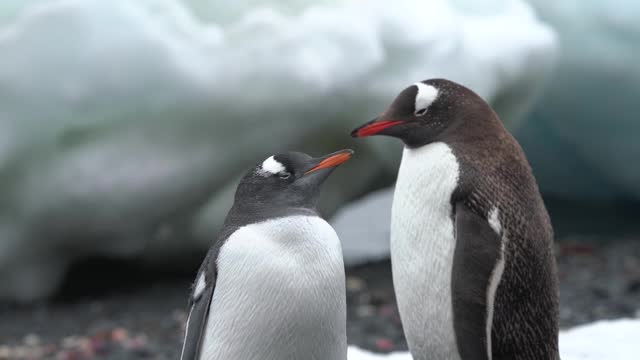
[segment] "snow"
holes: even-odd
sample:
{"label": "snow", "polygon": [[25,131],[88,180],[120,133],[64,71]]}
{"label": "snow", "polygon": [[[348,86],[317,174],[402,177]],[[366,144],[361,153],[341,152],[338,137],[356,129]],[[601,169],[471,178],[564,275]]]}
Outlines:
{"label": "snow", "polygon": [[[618,320],[604,320],[580,326],[561,332],[559,341],[561,360],[637,360],[640,355],[640,319],[620,319]],[[388,354],[375,354],[350,345],[348,352],[348,360],[411,360],[410,354],[406,352],[399,352]]]}
{"label": "snow", "polygon": [[576,327],[561,333],[560,338],[560,350],[563,360],[599,360],[603,359],[620,360],[637,360],[640,356],[640,319],[621,319],[617,320],[604,320],[589,324]]}
{"label": "snow", "polygon": [[[509,125],[517,123],[537,95],[555,60],[555,36],[551,29],[537,20],[531,8],[521,0],[471,2],[436,0],[400,0],[391,5],[387,0],[298,0],[289,2],[165,0],[2,0],[0,10],[0,206],[0,299],[33,300],[54,291],[70,262],[88,256],[137,257],[169,265],[181,256],[208,248],[228,208],[239,175],[266,157],[283,150],[299,150],[318,155],[346,147],[351,129],[382,110],[402,88],[429,77],[446,77],[469,86],[495,105]],[[396,171],[399,154],[387,140],[354,143],[358,157],[333,174],[321,204],[327,212],[366,190],[381,171],[390,174]]]}
{"label": "snow", "polygon": [[395,352],[388,354],[383,354],[373,353],[369,351],[361,349],[357,347],[353,346],[349,346],[347,356],[348,360],[405,360],[410,360],[412,359],[411,355],[407,352]]}

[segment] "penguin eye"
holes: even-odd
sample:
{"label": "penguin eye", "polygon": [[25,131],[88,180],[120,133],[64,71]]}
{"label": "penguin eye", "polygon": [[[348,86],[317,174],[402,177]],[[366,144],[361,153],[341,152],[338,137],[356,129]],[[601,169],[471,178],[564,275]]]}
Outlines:
{"label": "penguin eye", "polygon": [[418,116],[423,116],[425,113],[426,115],[427,109],[425,108],[421,109],[419,109],[414,112],[415,115]]}
{"label": "penguin eye", "polygon": [[292,173],[286,172],[282,172],[278,174],[281,179],[286,179],[290,178],[291,174]]}

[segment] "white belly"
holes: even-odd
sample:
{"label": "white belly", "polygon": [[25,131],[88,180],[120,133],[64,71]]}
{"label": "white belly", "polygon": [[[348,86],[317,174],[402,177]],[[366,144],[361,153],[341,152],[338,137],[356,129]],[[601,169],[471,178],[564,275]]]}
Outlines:
{"label": "white belly", "polygon": [[201,359],[248,360],[346,360],[346,319],[345,276],[340,243],[335,232],[328,223],[319,217],[293,216],[268,221],[243,227],[232,234],[220,251],[218,259],[218,275],[209,315]]}
{"label": "white belly", "polygon": [[459,174],[459,165],[450,148],[445,143],[434,143],[414,150],[405,148],[399,172],[393,201],[391,229],[391,255],[394,284],[401,318],[410,349],[415,360],[434,359],[452,360],[459,359],[454,330],[451,291],[451,276],[455,243],[454,228],[451,217],[452,209],[450,198],[457,185]]}

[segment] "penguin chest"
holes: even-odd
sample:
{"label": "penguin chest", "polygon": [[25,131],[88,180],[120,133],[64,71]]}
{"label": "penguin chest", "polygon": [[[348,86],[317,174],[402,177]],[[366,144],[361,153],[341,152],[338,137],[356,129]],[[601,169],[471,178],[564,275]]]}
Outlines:
{"label": "penguin chest", "polygon": [[292,216],[267,221],[242,227],[232,234],[220,250],[217,262],[218,274],[205,334],[202,359],[235,359],[276,360],[319,359],[344,360],[346,356],[346,324],[345,279],[341,248],[337,235],[328,223],[319,217],[303,216]]}
{"label": "penguin chest", "polygon": [[459,359],[454,330],[451,288],[451,278],[455,245],[454,226],[452,216],[451,196],[457,186],[459,175],[459,164],[450,147],[443,143],[434,143],[415,149],[405,148],[397,180],[392,209],[391,236],[391,252],[393,276],[399,310],[410,349],[416,360],[431,359]]}

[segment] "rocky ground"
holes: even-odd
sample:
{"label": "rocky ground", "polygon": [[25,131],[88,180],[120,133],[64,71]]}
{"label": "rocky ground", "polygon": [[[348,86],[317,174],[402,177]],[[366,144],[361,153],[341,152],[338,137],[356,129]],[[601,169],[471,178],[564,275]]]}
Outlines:
{"label": "rocky ground", "polygon": [[[185,320],[186,295],[192,278],[191,271],[181,274],[162,274],[127,263],[94,262],[76,267],[61,293],[51,302],[27,306],[0,304],[0,359],[39,359],[44,358],[74,360],[95,358],[106,359],[176,359],[179,355],[182,328]],[[563,328],[599,319],[640,316],[640,236],[628,236],[618,240],[605,242],[599,239],[569,237],[558,244],[557,249],[561,288],[561,324]],[[349,342],[371,350],[383,352],[407,349],[395,304],[388,262],[381,262],[348,269],[348,328]]]}

